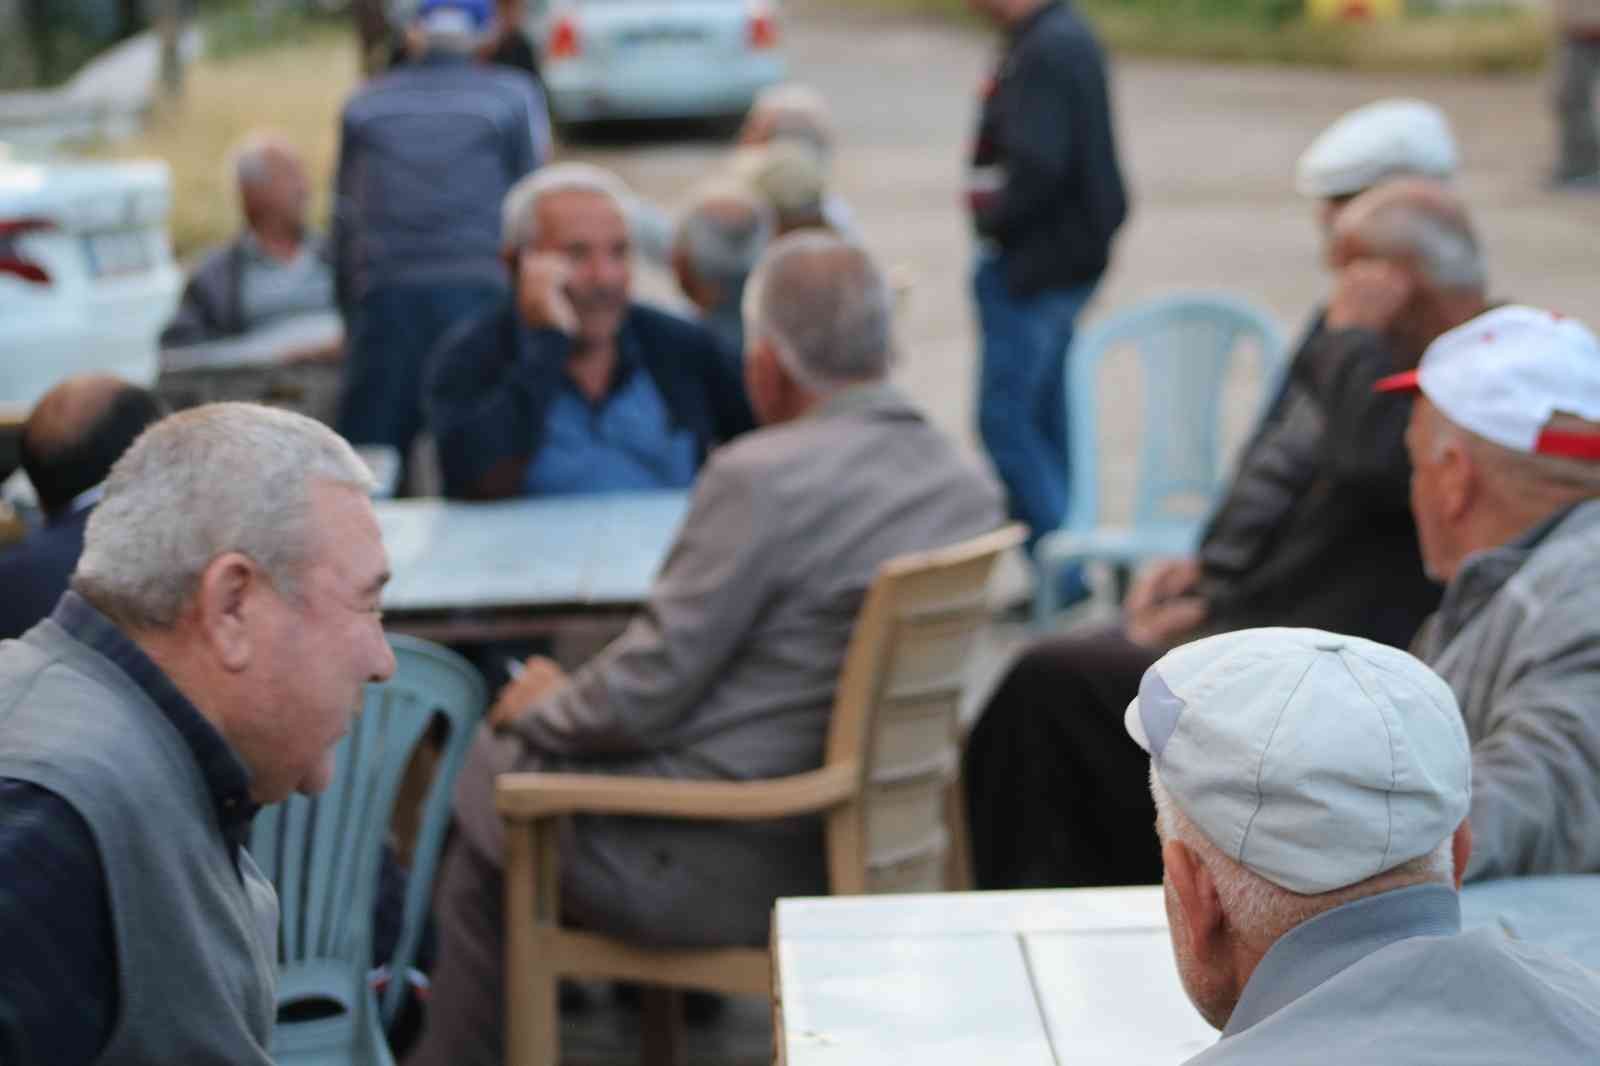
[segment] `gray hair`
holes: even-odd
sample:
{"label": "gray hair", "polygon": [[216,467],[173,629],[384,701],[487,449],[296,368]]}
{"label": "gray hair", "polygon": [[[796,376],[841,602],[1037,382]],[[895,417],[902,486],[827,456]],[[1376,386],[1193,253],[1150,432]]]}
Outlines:
{"label": "gray hair", "polygon": [[740,291],[773,235],[777,222],[772,207],[759,197],[734,184],[707,187],[699,192],[679,221],[676,240],[685,251],[696,275],[727,290]]}
{"label": "gray hair", "polygon": [[612,172],[586,163],[570,162],[543,167],[517,182],[506,194],[502,203],[502,247],[509,252],[535,244],[538,238],[537,219],[539,204],[548,196],[568,192],[586,192],[602,196],[611,201],[625,220],[629,217],[630,192],[624,182]]}
{"label": "gray hair", "polygon": [[256,186],[267,182],[271,176],[271,155],[276,151],[293,151],[283,137],[270,131],[257,130],[247,134],[236,143],[228,155],[228,168],[237,184],[242,187]]}
{"label": "gray hair", "polygon": [[762,257],[745,293],[745,315],[748,331],[771,340],[786,370],[805,387],[820,393],[885,377],[893,361],[891,292],[884,277],[863,249],[829,232],[800,232],[778,240]]}
{"label": "gray hair", "polygon": [[1487,288],[1487,272],[1475,234],[1464,213],[1437,210],[1427,203],[1399,199],[1379,207],[1351,224],[1351,230],[1378,254],[1407,255],[1415,258],[1421,270],[1434,284],[1444,289],[1482,293]]}
{"label": "gray hair", "polygon": [[1293,892],[1262,877],[1228,855],[1209,839],[1176,804],[1151,764],[1150,787],[1157,811],[1157,831],[1162,843],[1176,839],[1191,848],[1216,885],[1220,905],[1235,930],[1248,941],[1263,948],[1306,921],[1337,906],[1386,891],[1423,883],[1454,884],[1453,837],[1447,837],[1430,852],[1355,884],[1326,893],[1306,895]]}
{"label": "gray hair", "polygon": [[426,51],[459,55],[472,53],[485,39],[486,33],[476,28],[470,15],[465,12],[443,7],[417,19],[415,23],[420,34]]}
{"label": "gray hair", "polygon": [[146,430],[114,465],[87,526],[84,549],[72,581],[74,589],[119,623],[138,629],[170,629],[192,597],[204,569],[220,554],[237,551],[254,560],[283,595],[298,595],[298,578],[314,546],[310,524],[311,484],[322,481],[370,492],[374,483],[368,468],[341,436],[303,415],[247,403],[218,403],[198,407],[167,417]]}
{"label": "gray hair", "polygon": [[764,117],[768,123],[772,140],[798,140],[806,143],[822,156],[830,155],[833,135],[828,104],[817,89],[802,83],[788,82],[769,87],[760,93],[752,106],[752,114]]}
{"label": "gray hair", "polygon": [[[1463,448],[1503,491],[1529,502],[1530,493],[1541,491],[1545,495],[1584,499],[1600,496],[1600,463],[1563,456],[1521,452],[1488,440],[1453,422],[1434,406],[1435,432],[1433,440],[1435,459],[1452,445]],[[1558,411],[1548,423],[1552,428],[1600,435],[1600,425]]]}

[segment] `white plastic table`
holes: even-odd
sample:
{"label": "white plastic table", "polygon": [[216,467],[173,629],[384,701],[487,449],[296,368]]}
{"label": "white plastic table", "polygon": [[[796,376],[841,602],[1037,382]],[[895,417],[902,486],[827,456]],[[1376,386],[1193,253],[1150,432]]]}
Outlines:
{"label": "white plastic table", "polygon": [[1173,959],[1160,887],[780,900],[774,922],[776,1036],[779,1062],[794,1066],[878,1066],[891,1061],[933,1066],[1005,1063],[1011,1066],[1078,1066],[1082,1064],[1173,1066],[1213,1044],[1219,1036],[1196,1012],[1183,992]]}
{"label": "white plastic table", "polygon": [[646,599],[653,579],[674,539],[688,504],[686,492],[662,492],[577,496],[471,504],[431,499],[375,502],[393,576],[383,598],[386,628],[440,641],[507,639],[566,631],[590,621],[612,624],[618,614],[631,612]]}

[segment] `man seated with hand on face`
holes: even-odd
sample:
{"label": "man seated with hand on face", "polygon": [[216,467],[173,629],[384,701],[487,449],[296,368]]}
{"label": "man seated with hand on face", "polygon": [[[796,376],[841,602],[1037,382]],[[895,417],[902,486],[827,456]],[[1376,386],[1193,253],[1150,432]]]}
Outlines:
{"label": "man seated with hand on face", "polygon": [[630,241],[625,214],[626,189],[614,175],[589,165],[564,164],[542,169],[513,186],[503,205],[503,246],[512,277],[512,293],[499,307],[449,333],[431,358],[427,411],[448,496],[482,498],[688,488],[711,449],[754,425],[737,369],[704,327],[631,301]]}
{"label": "man seated with hand on face", "polygon": [[1457,892],[1474,846],[1476,770],[1452,689],[1422,663],[1402,651],[1360,639],[1307,629],[1255,629],[1199,640],[1167,654],[1147,672],[1125,716],[1126,731],[1150,755],[1149,787],[1155,801],[1171,939],[1181,979],[1195,1007],[1223,1035],[1218,1044],[1189,1060],[1189,1066],[1311,1066],[1382,1063],[1391,1066],[1459,1066],[1464,1063],[1592,1064],[1600,1050],[1600,976],[1567,959],[1486,928],[1463,932]]}
{"label": "man seated with hand on face", "polygon": [[[779,777],[820,767],[838,673],[866,590],[881,565],[897,555],[953,544],[994,529],[1003,521],[998,488],[889,383],[891,298],[883,276],[860,249],[831,235],[803,233],[775,243],[760,263],[748,289],[746,375],[762,427],[717,450],[697,482],[691,506],[644,609],[618,639],[569,679],[541,659],[501,693],[461,772],[455,806],[457,832],[446,854],[436,899],[441,946],[423,1043],[409,1065],[486,1066],[502,1058],[502,825],[494,804],[494,778],[502,772],[542,770],[684,779],[745,780]],[[826,879],[820,822],[810,817],[740,825],[586,816],[573,819],[561,842],[562,911],[586,927],[656,945],[765,945],[775,898],[824,892]]]}

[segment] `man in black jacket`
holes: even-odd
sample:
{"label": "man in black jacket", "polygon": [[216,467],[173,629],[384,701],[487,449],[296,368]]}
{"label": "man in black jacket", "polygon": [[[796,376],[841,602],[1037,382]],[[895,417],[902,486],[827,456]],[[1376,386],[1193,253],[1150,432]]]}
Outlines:
{"label": "man in black jacket", "polygon": [[1160,856],[1147,835],[1154,813],[1145,785],[1148,758],[1122,731],[1122,716],[1146,669],[1171,647],[1209,634],[1270,625],[1325,629],[1404,646],[1439,599],[1439,590],[1425,576],[1409,506],[1409,466],[1404,447],[1406,405],[1372,389],[1386,375],[1415,366],[1428,342],[1485,310],[1483,266],[1464,206],[1445,186],[1425,179],[1403,179],[1378,186],[1350,203],[1337,217],[1329,255],[1338,277],[1323,325],[1295,355],[1284,387],[1252,439],[1194,558],[1160,561],[1140,573],[1128,595],[1121,624],[1046,640],[1027,652],[1004,678],[974,732],[966,757],[974,856],[980,888],[1147,883],[1161,878]]}
{"label": "man in black jacket", "polygon": [[448,496],[475,498],[688,488],[711,448],[754,425],[737,366],[706,328],[632,301],[625,189],[614,174],[579,163],[542,169],[513,188],[504,201],[502,243],[513,281],[510,297],[446,337],[431,359],[427,409]]}
{"label": "man in black jacket", "polygon": [[1066,507],[1068,478],[1065,406],[1065,359],[1077,317],[1107,267],[1112,239],[1127,215],[1127,202],[1118,161],[1102,50],[1083,18],[1061,0],[969,0],[971,8],[1000,24],[1006,36],[995,75],[986,87],[968,180],[968,198],[980,247],[974,283],[983,341],[978,418],[981,435],[1009,495],[1012,513],[1031,526],[1033,541],[1060,525]]}

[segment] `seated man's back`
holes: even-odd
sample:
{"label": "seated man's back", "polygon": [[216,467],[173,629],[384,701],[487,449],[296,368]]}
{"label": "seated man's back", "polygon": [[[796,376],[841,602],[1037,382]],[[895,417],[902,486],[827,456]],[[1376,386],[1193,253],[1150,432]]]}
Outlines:
{"label": "seated man's back", "polygon": [[[468,760],[457,795],[458,843],[447,859],[440,905],[441,953],[428,1031],[416,1062],[489,1063],[499,1052],[498,929],[486,930],[479,901],[496,896],[503,835],[492,797],[497,772],[536,769],[697,779],[757,779],[810,771],[821,765],[836,681],[865,591],[881,565],[895,556],[959,542],[999,526],[1003,516],[998,488],[887,383],[889,290],[862,252],[830,235],[801,235],[776,244],[752,281],[751,353],[745,371],[762,429],[719,449],[700,475],[689,514],[641,615],[619,639],[568,681],[541,662],[503,692]],[[744,825],[586,817],[575,819],[562,844],[562,909],[585,926],[657,944],[764,944],[775,898],[827,891],[818,819]]]}

